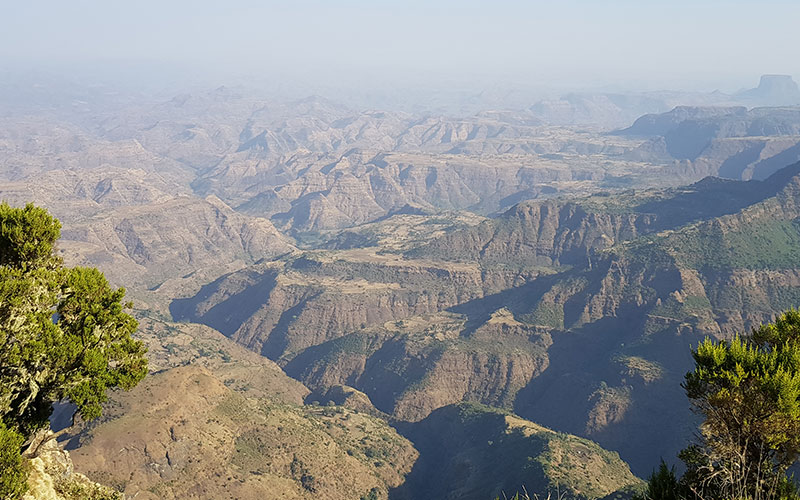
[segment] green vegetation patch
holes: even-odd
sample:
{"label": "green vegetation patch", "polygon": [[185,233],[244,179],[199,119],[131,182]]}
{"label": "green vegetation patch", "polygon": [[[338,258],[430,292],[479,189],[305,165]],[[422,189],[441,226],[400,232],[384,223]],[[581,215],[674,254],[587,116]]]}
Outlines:
{"label": "green vegetation patch", "polygon": [[768,269],[773,270],[797,268],[800,264],[800,221],[759,219],[740,228],[724,231],[712,224],[704,224],[669,235],[663,243],[676,257],[679,262],[692,269],[751,269],[755,270]]}
{"label": "green vegetation patch", "polygon": [[680,320],[689,316],[696,315],[710,311],[712,306],[708,298],[704,296],[691,296],[679,297],[671,296],[663,301],[651,310],[651,314],[672,319]]}
{"label": "green vegetation patch", "polygon": [[614,357],[612,360],[621,365],[624,374],[628,376],[632,376],[640,378],[647,383],[653,382],[659,380],[664,377],[665,371],[661,364],[638,356],[626,356],[620,355]]}
{"label": "green vegetation patch", "polygon": [[540,302],[532,313],[521,316],[521,319],[527,323],[557,329],[564,329],[564,311],[563,304]]}
{"label": "green vegetation patch", "polygon": [[786,310],[800,306],[800,288],[796,287],[783,286],[779,286],[768,290],[769,292],[770,303],[773,309],[782,310]]}
{"label": "green vegetation patch", "polygon": [[620,458],[617,453],[605,450],[592,441],[564,433],[554,433],[548,436],[543,451],[534,460],[540,464],[549,481],[548,490],[553,491],[562,489],[567,491],[569,496],[580,498],[595,498],[607,495],[609,491],[619,487],[618,479],[631,476],[628,467]]}

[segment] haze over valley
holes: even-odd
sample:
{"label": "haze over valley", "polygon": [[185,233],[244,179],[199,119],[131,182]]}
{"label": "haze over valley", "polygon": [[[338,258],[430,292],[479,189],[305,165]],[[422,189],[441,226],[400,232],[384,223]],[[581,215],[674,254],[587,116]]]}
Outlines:
{"label": "haze over valley", "polygon": [[[433,6],[403,50],[386,40],[424,8],[415,1],[390,24],[386,16],[400,7],[343,5],[339,10],[309,2],[309,16],[292,7],[239,6],[223,12],[204,4],[180,22],[174,6],[162,7],[163,22],[176,21],[174,33],[162,25],[137,46],[134,25],[140,15],[111,20],[105,6],[65,29],[48,15],[41,23],[67,35],[59,50],[14,30],[28,44],[17,53],[0,49],[0,169],[0,200],[18,208],[30,203],[45,208],[62,223],[56,252],[66,266],[96,267],[131,300],[139,327],[134,336],[148,347],[149,375],[131,391],[111,391],[100,418],[68,428],[29,481],[31,498],[73,498],[63,485],[72,478],[136,499],[488,499],[524,494],[588,499],[634,497],[663,458],[670,465],[699,429],[682,384],[695,363],[691,351],[704,339],[729,340],[800,304],[800,92],[782,45],[774,44],[762,67],[714,16],[740,24],[751,8],[702,1],[694,14],[731,47],[706,46],[694,23],[671,50],[688,54],[682,70],[665,44],[664,20],[649,33],[594,34],[602,61],[594,63],[586,43],[567,42],[543,22],[561,18],[562,8],[538,6],[540,34],[524,34],[515,16],[537,10],[509,4],[491,13],[469,1],[449,19]],[[478,25],[496,37],[473,49],[474,68],[459,47],[449,58],[430,54]],[[575,29],[590,30],[589,14],[620,30],[620,4],[606,10],[576,2],[587,9],[573,19]],[[690,41],[726,65],[741,51],[741,68],[707,71],[687,47]],[[557,55],[531,53],[530,68],[520,47],[546,36],[564,43]],[[91,46],[77,28],[96,29],[119,30],[107,48]],[[70,426],[63,403],[50,419],[54,431]],[[653,53],[619,44],[618,37],[636,34]],[[299,29],[296,44],[280,52],[267,42],[286,41],[291,27]],[[195,35],[219,22],[218,45]],[[191,53],[181,35],[191,35],[208,60]],[[255,33],[247,14],[257,16],[273,33]],[[622,66],[625,54],[637,57],[642,69]],[[657,13],[631,7],[634,22]],[[375,19],[386,21],[386,37],[378,37]],[[20,6],[19,20],[36,13]],[[653,6],[666,21],[676,15]]]}

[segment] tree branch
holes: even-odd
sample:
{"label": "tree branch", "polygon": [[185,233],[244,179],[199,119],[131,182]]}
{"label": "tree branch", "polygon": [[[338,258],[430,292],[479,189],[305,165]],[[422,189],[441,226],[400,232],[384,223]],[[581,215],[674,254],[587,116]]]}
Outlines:
{"label": "tree branch", "polygon": [[40,450],[43,445],[51,441],[67,434],[75,428],[77,424],[77,418],[79,414],[79,410],[76,410],[71,417],[71,425],[57,432],[52,432],[48,426],[48,430],[43,433],[44,429],[35,433],[30,444],[22,454],[23,458],[31,459],[39,456]]}

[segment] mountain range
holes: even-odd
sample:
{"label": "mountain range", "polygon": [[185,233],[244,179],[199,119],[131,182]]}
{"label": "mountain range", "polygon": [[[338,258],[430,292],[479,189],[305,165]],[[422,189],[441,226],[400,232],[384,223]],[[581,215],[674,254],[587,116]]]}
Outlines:
{"label": "mountain range", "polygon": [[[3,114],[0,130],[0,198],[16,205],[32,201],[47,208],[64,223],[58,250],[68,264],[96,266],[133,298],[154,373],[131,393],[114,394],[102,420],[82,426],[64,442],[78,471],[136,498],[260,498],[276,491],[288,498],[490,498],[525,490],[542,495],[559,490],[576,499],[631,494],[661,458],[671,460],[697,427],[679,383],[691,365],[690,347],[705,337],[728,338],[761,323],[800,301],[800,112],[795,107],[747,108],[736,103],[793,93],[785,79],[766,78],[758,91],[642,116],[617,130],[574,125],[585,118],[555,119],[555,104],[454,116],[353,109],[319,97],[290,102],[269,101],[227,88],[160,101],[126,99],[115,106],[43,107]],[[591,103],[611,102],[631,112],[645,101],[629,94],[625,99],[591,97]],[[570,105],[591,108],[584,97],[570,96]]]}

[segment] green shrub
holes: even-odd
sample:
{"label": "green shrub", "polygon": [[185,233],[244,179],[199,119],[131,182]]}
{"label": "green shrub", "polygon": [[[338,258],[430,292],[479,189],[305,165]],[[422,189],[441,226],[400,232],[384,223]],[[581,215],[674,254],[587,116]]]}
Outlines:
{"label": "green shrub", "polygon": [[24,439],[22,435],[8,428],[0,421],[0,499],[7,500],[19,499],[27,490],[27,471],[21,457],[21,449]]}
{"label": "green shrub", "polygon": [[679,500],[690,497],[688,489],[680,482],[675,473],[675,467],[669,468],[666,463],[662,460],[658,469],[653,472],[648,479],[647,488],[642,494],[634,496],[632,500]]}

